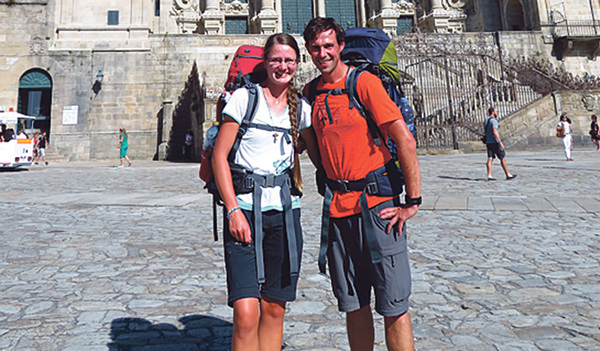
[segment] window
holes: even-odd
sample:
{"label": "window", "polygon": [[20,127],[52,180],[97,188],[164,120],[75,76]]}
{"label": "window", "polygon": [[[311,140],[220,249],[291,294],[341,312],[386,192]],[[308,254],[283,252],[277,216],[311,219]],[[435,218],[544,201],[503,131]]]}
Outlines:
{"label": "window", "polygon": [[225,34],[248,34],[248,25],[246,17],[226,17],[225,22]]}
{"label": "window", "polygon": [[119,11],[108,11],[108,25],[118,25],[119,23]]}
{"label": "window", "polygon": [[154,0],[155,6],[155,16],[160,16],[160,1],[162,0]]}
{"label": "window", "polygon": [[312,0],[282,0],[282,31],[285,33],[303,33],[305,27],[312,18],[313,11],[312,4]]}
{"label": "window", "polygon": [[326,17],[332,17],[345,29],[357,26],[356,7],[355,0],[326,0],[325,5]]}
{"label": "window", "polygon": [[404,16],[397,19],[397,26],[396,33],[399,35],[412,32],[413,28],[413,18]]}

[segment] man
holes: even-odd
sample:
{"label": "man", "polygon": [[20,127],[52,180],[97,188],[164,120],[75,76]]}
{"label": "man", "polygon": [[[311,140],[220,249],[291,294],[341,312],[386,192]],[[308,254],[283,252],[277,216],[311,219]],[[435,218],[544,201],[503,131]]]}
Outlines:
{"label": "man", "polygon": [[[359,189],[352,189],[353,185],[362,184],[374,171],[382,169],[391,159],[385,144],[377,145],[369,132],[366,120],[355,108],[349,109],[347,94],[320,94],[315,97],[312,113],[312,122],[317,145],[306,144],[311,160],[325,169],[327,189],[332,195],[330,207],[325,205],[322,238],[322,246],[326,248],[332,285],[340,311],[346,312],[347,330],[350,348],[354,350],[374,350],[374,325],[370,304],[371,288],[375,289],[376,311],[384,316],[386,343],[389,350],[413,350],[414,344],[411,321],[408,312],[408,299],[411,287],[404,222],[416,214],[420,203],[420,174],[415,142],[397,107],[388,96],[379,78],[369,73],[359,75],[357,90],[360,100],[382,132],[392,137],[397,144],[398,157],[405,179],[407,205],[400,205],[397,196],[381,196]],[[307,49],[315,66],[322,73],[315,91],[332,91],[343,88],[350,67],[339,60],[345,44],[343,28],[332,18],[315,18],[309,22],[303,34]],[[309,97],[311,88],[307,84],[303,94]],[[368,208],[361,206],[364,196]],[[376,222],[375,226],[366,224]]]}
{"label": "man", "polygon": [[500,160],[501,166],[505,173],[507,180],[511,180],[517,177],[509,172],[505,158],[504,146],[500,138],[498,131],[498,123],[497,119],[498,113],[496,107],[490,107],[488,111],[489,115],[484,122],[484,128],[486,135],[486,144],[488,160],[486,165],[488,177],[488,181],[493,181],[497,180],[492,175],[491,169],[493,160],[496,156]]}
{"label": "man", "polygon": [[36,158],[34,163],[37,165],[40,157],[42,157],[45,163],[45,165],[48,165],[48,163],[45,156],[45,149],[50,146],[49,145],[49,141],[46,132],[43,132],[41,137],[37,140],[38,155]]}

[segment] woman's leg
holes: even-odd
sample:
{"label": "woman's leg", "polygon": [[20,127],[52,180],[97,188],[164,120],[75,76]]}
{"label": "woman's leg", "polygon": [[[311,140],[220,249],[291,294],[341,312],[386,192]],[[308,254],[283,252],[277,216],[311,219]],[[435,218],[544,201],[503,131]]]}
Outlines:
{"label": "woman's leg", "polygon": [[244,350],[257,351],[259,350],[259,323],[260,317],[259,306],[259,302],[257,298],[244,298],[234,302],[233,330],[232,343],[232,351]]}
{"label": "woman's leg", "polygon": [[264,296],[260,304],[260,321],[258,331],[260,346],[261,351],[281,350],[282,346],[283,323],[285,311],[285,301],[281,301]]}
{"label": "woman's leg", "polygon": [[563,142],[565,156],[568,161],[571,157],[570,156],[570,145],[569,140],[570,142],[570,136],[566,136],[562,138],[562,142]]}

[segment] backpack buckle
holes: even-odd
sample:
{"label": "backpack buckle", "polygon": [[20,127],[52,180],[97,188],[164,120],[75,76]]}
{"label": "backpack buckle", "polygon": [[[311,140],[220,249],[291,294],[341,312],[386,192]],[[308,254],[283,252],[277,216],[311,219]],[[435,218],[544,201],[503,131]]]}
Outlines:
{"label": "backpack buckle", "polygon": [[274,187],[275,177],[275,175],[271,174],[264,176],[264,186],[269,188]]}
{"label": "backpack buckle", "polygon": [[338,180],[336,181],[340,187],[340,189],[336,189],[340,192],[342,192],[346,193],[350,191],[349,186],[348,188],[349,181],[347,180]]}
{"label": "backpack buckle", "polygon": [[367,184],[365,188],[367,193],[371,195],[377,195],[379,192],[379,190],[376,182],[372,182],[368,184]]}
{"label": "backpack buckle", "polygon": [[247,189],[253,189],[254,187],[254,179],[251,177],[247,175],[244,178],[244,187]]}

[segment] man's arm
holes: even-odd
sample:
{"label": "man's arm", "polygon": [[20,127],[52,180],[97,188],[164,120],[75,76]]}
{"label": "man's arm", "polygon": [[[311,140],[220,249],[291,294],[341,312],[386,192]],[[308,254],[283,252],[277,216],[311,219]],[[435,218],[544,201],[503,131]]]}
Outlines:
{"label": "man's arm", "polygon": [[501,149],[504,149],[504,146],[501,140],[497,129],[495,127],[493,130],[493,134],[498,142],[499,144]]}
{"label": "man's arm", "polygon": [[[396,142],[398,158],[405,180],[405,189],[407,197],[416,198],[421,196],[421,177],[419,164],[416,152],[416,142],[406,124],[403,120],[396,120],[383,126],[390,137]],[[400,229],[405,221],[414,216],[418,211],[418,205],[393,207],[380,211],[379,216],[386,219],[391,219],[386,230],[389,234],[393,226],[397,223]]]}

